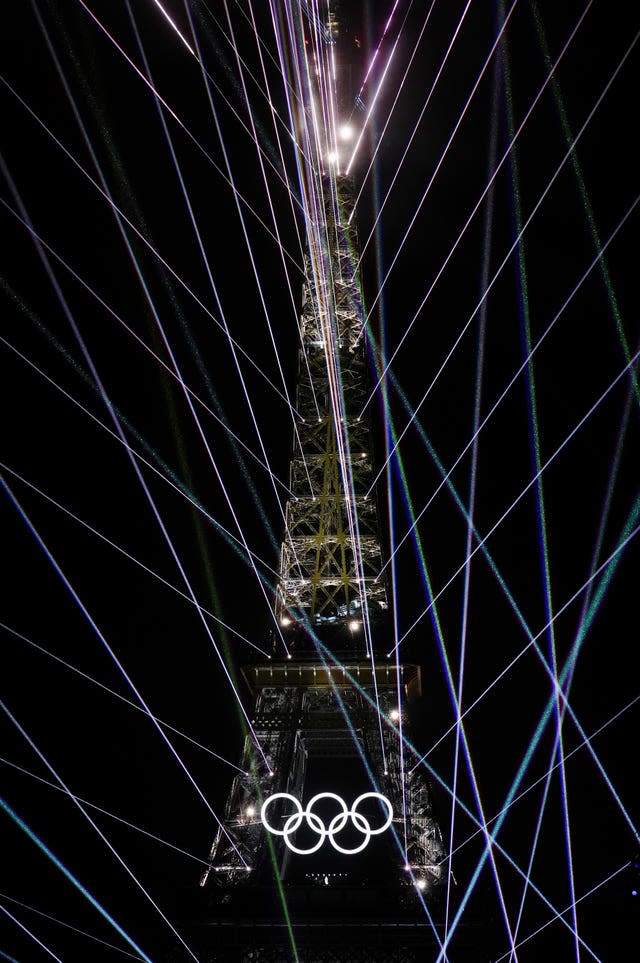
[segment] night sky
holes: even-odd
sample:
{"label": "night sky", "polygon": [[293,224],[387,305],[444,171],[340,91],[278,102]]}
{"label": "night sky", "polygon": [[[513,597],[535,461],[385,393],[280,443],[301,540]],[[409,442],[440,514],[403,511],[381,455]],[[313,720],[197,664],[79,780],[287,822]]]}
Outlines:
{"label": "night sky", "polygon": [[[2,545],[2,795],[8,806],[152,959],[161,959],[177,940],[158,910],[170,916],[175,894],[195,888],[210,847],[232,777],[243,739],[237,704],[201,618],[205,620],[247,704],[240,668],[273,646],[273,616],[241,543],[244,538],[270,585],[277,567],[293,431],[284,388],[294,398],[304,238],[300,191],[269,4],[226,0],[163,3],[186,38],[196,36],[209,79],[151,0],[30,0],[5,11],[2,81]],[[369,305],[370,365],[403,342],[370,406],[378,466],[385,464],[386,428],[400,435],[419,408],[378,488],[384,559],[396,545],[394,608],[403,657],[422,666],[423,698],[412,719],[417,746],[428,755],[436,809],[460,894],[472,878],[482,847],[475,822],[457,805],[450,825],[456,730],[444,654],[457,688],[464,639],[463,709],[471,756],[485,818],[495,817],[512,795],[529,790],[506,814],[496,840],[526,874],[537,838],[530,878],[558,912],[577,904],[580,959],[628,960],[634,936],[632,884],[637,768],[640,404],[635,355],[640,350],[637,109],[640,19],[634,3],[519,1],[452,138],[503,21],[500,3],[400,1],[379,55],[384,64],[401,34],[355,166],[364,291]],[[49,949],[42,948],[9,917],[0,926],[0,953],[13,960],[116,960],[132,949],[9,814],[2,814],[1,906]],[[557,761],[554,713],[530,745],[553,691],[547,670],[553,651],[571,706],[562,724],[566,779],[544,776]],[[556,920],[518,950],[520,963],[578,959],[572,931]],[[367,63],[393,4],[389,3],[348,4]],[[510,946],[488,864],[470,904],[495,921],[500,957]],[[524,880],[503,855],[495,853],[512,930],[519,916]],[[553,911],[529,889],[518,926],[519,941],[553,920]],[[456,786],[461,803],[478,816],[473,785],[462,753]],[[183,766],[140,707],[139,696],[160,721]],[[96,823],[97,831],[63,791],[47,762]],[[468,567],[468,510],[477,533]],[[192,392],[197,425],[175,371]],[[368,107],[380,69],[361,94]],[[62,923],[114,945],[103,946]]]}

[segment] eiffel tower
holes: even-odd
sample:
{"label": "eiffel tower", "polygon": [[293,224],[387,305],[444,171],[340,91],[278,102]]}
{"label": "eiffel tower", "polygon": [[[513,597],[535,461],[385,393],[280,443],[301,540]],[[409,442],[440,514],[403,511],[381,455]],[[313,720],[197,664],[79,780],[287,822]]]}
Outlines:
{"label": "eiffel tower", "polygon": [[[245,666],[243,673],[253,695],[252,730],[246,733],[240,774],[234,779],[201,885],[206,907],[199,940],[205,961],[332,963],[411,963],[438,946],[433,923],[446,867],[440,831],[432,812],[430,790],[422,774],[405,764],[409,705],[421,694],[420,668],[388,659],[390,636],[386,585],[378,576],[382,566],[379,522],[375,496],[369,494],[374,475],[370,422],[361,413],[370,389],[365,353],[365,315],[360,281],[353,178],[342,172],[337,140],[322,123],[313,176],[315,206],[308,204],[308,244],[302,300],[296,408],[299,416],[290,471],[290,490],[274,606],[283,657]],[[329,96],[338,117],[355,98],[349,79],[356,39],[331,4],[312,55],[317,79],[313,90],[299,88],[307,109]],[[334,67],[335,83],[322,84],[328,54]]]}

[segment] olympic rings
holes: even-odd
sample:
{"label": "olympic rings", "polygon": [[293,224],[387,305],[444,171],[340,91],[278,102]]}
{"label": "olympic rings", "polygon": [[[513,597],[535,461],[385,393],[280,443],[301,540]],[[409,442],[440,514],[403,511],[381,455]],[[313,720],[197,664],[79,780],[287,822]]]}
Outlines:
{"label": "olympic rings", "polygon": [[[346,855],[354,855],[364,850],[370,841],[371,837],[385,832],[389,827],[393,819],[393,810],[390,801],[378,792],[367,792],[360,795],[349,810],[341,796],[331,792],[321,792],[310,799],[304,811],[298,799],[288,793],[275,793],[266,799],[261,808],[261,820],[266,829],[273,834],[284,837],[285,844],[293,852],[299,855],[308,855],[318,851],[327,838],[335,850]],[[386,808],[387,816],[382,826],[373,829],[365,816],[357,811],[364,799],[377,798]],[[285,818],[283,830],[270,825],[266,817],[267,809],[279,799],[289,800],[297,810]],[[364,838],[363,842],[350,849],[344,847],[337,843],[334,837],[345,828],[349,818],[357,830],[363,834]],[[304,819],[307,825],[318,834],[319,840],[307,849],[296,847],[291,841],[291,837],[300,827]],[[342,810],[330,819],[328,829],[321,818],[313,812],[313,808],[321,799],[331,799],[338,803]]]}

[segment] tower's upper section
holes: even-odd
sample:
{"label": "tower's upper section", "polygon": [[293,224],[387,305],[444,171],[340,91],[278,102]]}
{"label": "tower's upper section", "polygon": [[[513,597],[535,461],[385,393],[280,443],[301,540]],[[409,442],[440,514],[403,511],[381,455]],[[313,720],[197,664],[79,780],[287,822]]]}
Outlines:
{"label": "tower's upper section", "polygon": [[370,490],[374,475],[370,427],[363,409],[369,390],[365,353],[365,318],[359,270],[359,248],[354,218],[353,180],[341,172],[337,149],[341,126],[348,117],[357,88],[350,76],[353,60],[347,59],[351,48],[357,50],[354,34],[342,26],[337,5],[327,4],[325,24],[315,25],[312,43],[306,35],[305,74],[299,84],[306,122],[300,129],[307,166],[303,180],[307,229],[306,269],[299,329],[300,339],[297,398],[297,410],[302,419],[295,432],[290,484],[294,497],[287,503],[285,539],[282,546],[276,607],[281,626],[293,632],[298,625],[315,627],[344,624],[354,640],[350,650],[364,654],[370,643],[369,626],[387,607],[386,588],[377,578],[381,568],[380,536],[375,496]]}
{"label": "tower's upper section", "polygon": [[360,36],[353,9],[357,4],[354,1],[341,0],[327,3],[326,35],[330,49],[330,58],[334,81],[336,106],[339,122],[345,122],[356,106],[356,99],[363,80],[364,62]]}
{"label": "tower's upper section", "polygon": [[353,0],[317,0],[313,3],[282,4],[283,15],[279,40],[281,59],[288,81],[286,88],[290,116],[297,148],[300,183],[306,216],[312,218],[320,213],[314,208],[318,176],[346,171],[353,151],[358,141],[357,134],[363,106],[359,97],[366,72],[356,13],[361,5]]}

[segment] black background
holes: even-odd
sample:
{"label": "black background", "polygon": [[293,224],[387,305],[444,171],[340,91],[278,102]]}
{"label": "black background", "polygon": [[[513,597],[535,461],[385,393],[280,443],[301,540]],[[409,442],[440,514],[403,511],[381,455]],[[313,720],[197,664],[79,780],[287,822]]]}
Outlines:
{"label": "black background", "polygon": [[[228,3],[236,49],[259,84],[244,76],[253,114],[247,108],[223,2],[191,5],[219,126],[217,131],[201,70],[151,0],[132,0],[131,7],[155,87],[176,116],[164,114],[215,287],[207,274],[152,93],[80,2],[38,3],[5,10],[3,108],[3,478],[76,594],[75,600],[9,496],[3,498],[3,701],[72,792],[108,811],[89,813],[148,893],[165,910],[174,891],[195,885],[216,829],[210,812],[147,717],[51,658],[55,656],[135,702],[106,642],[155,715],[222,756],[237,760],[243,733],[235,700],[194,606],[45,498],[53,499],[184,593],[184,583],[124,447],[116,438],[104,395],[111,401],[130,446],[147,461],[140,469],[199,603],[267,652],[273,620],[255,574],[210,518],[237,536],[232,508],[256,557],[277,568],[282,521],[268,476],[251,456],[235,457],[226,428],[196,404],[225,495],[178,383],[121,322],[170,367],[160,323],[185,382],[253,452],[264,458],[221,322],[273,384],[294,394],[303,227],[271,165],[282,167],[246,3]],[[364,249],[363,276],[369,305],[378,293],[376,249],[385,271],[401,249],[369,322],[373,337],[394,351],[509,143],[508,104],[517,130],[548,74],[531,5],[519,0],[509,23],[506,46],[491,61],[402,248],[400,244],[496,36],[499,9],[472,1],[381,217],[379,234]],[[483,295],[483,258],[491,280],[516,238],[516,194],[526,221],[569,149],[550,82],[516,139],[517,179],[507,158],[391,365],[410,405],[418,404]],[[553,614],[588,580],[602,517],[606,518],[595,567],[615,551],[638,496],[638,398],[625,375],[542,474]],[[541,463],[545,464],[626,365],[619,328],[633,355],[638,349],[637,208],[605,250],[614,306],[596,263],[533,357]],[[56,782],[7,717],[3,726],[3,794],[9,805],[152,957],[159,958],[176,938],[70,799],[6,763]],[[526,357],[517,249],[502,270],[419,412],[420,426],[447,471],[472,436],[481,317],[486,325],[480,417],[489,411]],[[568,807],[576,898],[588,892],[632,859],[635,837],[622,810],[633,806],[636,704],[592,741],[613,790],[584,746],[566,764]],[[638,548],[634,538],[623,553],[578,655],[570,689],[570,704],[588,736],[636,698]],[[7,815],[3,816],[2,904],[63,960],[110,960],[122,956],[33,913],[37,909],[122,947],[128,947]],[[523,236],[532,342],[536,344],[594,260],[596,247],[571,158],[567,160]],[[531,647],[467,716],[467,732],[485,817],[500,811],[550,694],[550,682]],[[612,235],[638,196],[636,118],[638,46],[634,45],[575,149],[601,244]],[[593,1],[554,73],[573,136],[580,130],[639,30],[634,4]],[[478,437],[475,503],[476,530],[486,535],[534,476],[527,380],[523,372]],[[371,236],[375,191],[384,198],[465,5],[436,2],[357,207],[361,244]],[[470,705],[525,646],[529,637],[480,551],[471,563],[463,706]],[[525,621],[535,635],[548,623],[535,486],[531,486],[486,544]],[[417,740],[444,784],[452,786],[454,762],[453,712],[433,618],[426,614],[409,633],[401,651],[422,665],[424,697],[414,719]],[[577,906],[579,932],[600,960],[626,960],[634,937],[628,869]],[[445,486],[421,518],[417,530],[435,594],[465,561],[466,522]],[[559,911],[571,904],[560,779],[555,771],[542,823],[531,878]],[[242,372],[271,469],[286,482],[292,432],[290,414],[281,397],[242,355]],[[382,49],[382,61],[405,24],[370,127],[382,130],[430,5],[400,3]],[[221,814],[233,770],[177,734],[166,732],[210,805]],[[397,554],[396,607],[402,636],[429,604],[413,541],[408,537]],[[542,798],[543,781],[510,810],[497,840],[526,872]],[[442,481],[437,465],[414,426],[400,444],[408,490],[418,513]],[[464,586],[462,571],[436,601],[438,619],[457,686]],[[125,5],[90,0],[87,5],[143,73],[146,67]],[[585,9],[583,2],[539,4],[552,61],[556,59]],[[453,872],[462,893],[482,849],[473,822],[456,807]],[[520,961],[576,958],[572,935],[557,921],[519,950]],[[287,116],[267,4],[255,7],[273,105]],[[402,431],[408,417],[392,385],[372,402],[379,465],[384,461],[384,414]],[[234,675],[256,653],[207,615],[207,622]],[[580,621],[582,594],[554,622],[558,664],[564,665]],[[0,949],[21,962],[49,957],[8,918]],[[364,50],[376,46],[391,4],[356,5]],[[127,226],[130,257],[110,206],[79,168],[98,180],[97,163],[117,205],[169,267]],[[523,880],[499,854],[496,858],[512,927],[518,915]],[[524,775],[523,790],[547,772],[555,733],[549,723]],[[530,891],[518,932],[521,940],[552,918],[552,912]],[[47,257],[66,310],[18,213],[91,289],[84,288],[54,255]],[[397,475],[392,486],[395,540],[405,535],[409,521]],[[471,448],[450,476],[463,503],[469,504]],[[285,181],[300,195],[290,142],[280,126]],[[436,783],[435,800],[445,840],[450,840],[450,795]],[[273,208],[269,204],[255,145],[230,108],[258,132]],[[492,917],[502,917],[488,865],[480,880]],[[463,757],[457,790],[463,803],[477,813]],[[114,820],[110,812],[186,851],[186,856]],[[226,172],[238,191],[261,294]],[[566,753],[584,741],[568,716],[564,728]],[[184,35],[192,36],[184,6],[167,3]],[[355,174],[360,184],[372,150],[366,143]],[[388,485],[383,475],[378,497],[386,515]],[[508,54],[512,94],[504,82]]]}

